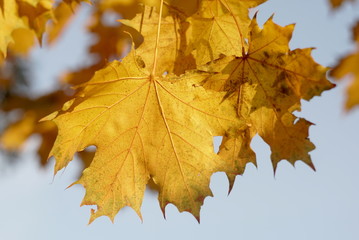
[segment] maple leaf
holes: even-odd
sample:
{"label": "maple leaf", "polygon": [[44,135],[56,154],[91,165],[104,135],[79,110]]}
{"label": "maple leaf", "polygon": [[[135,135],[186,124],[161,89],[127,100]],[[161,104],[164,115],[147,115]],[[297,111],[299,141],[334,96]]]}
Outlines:
{"label": "maple leaf", "polygon": [[196,60],[197,65],[201,65],[216,59],[223,55],[231,55],[242,56],[245,46],[243,37],[247,35],[248,27],[250,20],[248,16],[248,10],[264,2],[263,0],[242,1],[226,0],[203,0],[200,8],[196,15],[187,19],[191,23],[187,34],[189,41],[189,46],[188,51],[194,51],[194,55]]}
{"label": "maple leaf", "polygon": [[115,61],[96,73],[92,79],[82,85],[77,97],[66,103],[62,110],[46,118],[55,122],[60,131],[50,154],[56,158],[55,172],[66,166],[76,151],[81,151],[91,145],[95,145],[97,150],[90,167],[84,170],[83,175],[76,183],[82,184],[87,190],[82,205],[98,205],[97,211],[92,211],[90,222],[99,216],[106,215],[113,220],[118,211],[125,206],[131,206],[140,217],[140,209],[145,187],[150,178],[159,186],[159,201],[163,212],[167,203],[173,203],[181,211],[190,211],[198,220],[200,208],[206,196],[210,196],[209,182],[212,173],[221,168],[222,164],[213,149],[213,136],[220,136],[246,126],[236,116],[233,106],[229,101],[219,104],[225,94],[208,90],[197,85],[208,75],[201,73],[188,73],[180,77],[171,75],[155,77],[142,64],[143,60],[132,51],[121,62]]}
{"label": "maple leaf", "polygon": [[300,110],[300,99],[310,100],[314,96],[320,95],[322,91],[330,89],[334,86],[324,77],[327,69],[315,63],[310,55],[312,49],[298,49],[290,51],[288,45],[294,26],[281,27],[272,22],[272,17],[265,23],[263,29],[259,28],[255,18],[251,22],[248,40],[248,52],[242,57],[225,57],[205,66],[200,67],[204,70],[217,73],[204,82],[205,87],[221,91],[227,91],[226,97],[236,98],[238,115],[246,120],[271,147],[272,152],[271,159],[275,170],[279,160],[286,159],[293,164],[299,159],[312,166],[311,160],[308,153],[315,148],[308,138],[308,129],[311,123],[303,119],[297,119],[291,112]]}
{"label": "maple leaf", "polygon": [[359,104],[359,72],[358,68],[359,60],[359,22],[358,22],[353,28],[353,40],[357,45],[356,51],[352,54],[350,54],[339,61],[339,62],[332,70],[330,74],[333,77],[340,79],[348,75],[351,75],[353,79],[351,85],[348,87],[347,92],[348,97],[346,103],[346,108],[348,111]]}

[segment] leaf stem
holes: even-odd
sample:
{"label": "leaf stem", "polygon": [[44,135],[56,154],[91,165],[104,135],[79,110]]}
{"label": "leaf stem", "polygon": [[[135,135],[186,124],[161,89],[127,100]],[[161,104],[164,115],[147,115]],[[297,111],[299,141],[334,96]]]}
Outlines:
{"label": "leaf stem", "polygon": [[163,8],[163,4],[164,0],[161,0],[159,14],[158,25],[157,29],[157,33],[155,47],[154,57],[153,64],[153,68],[151,74],[153,76],[155,76],[156,70],[157,61],[158,51],[158,47],[160,35],[161,25],[161,21]]}

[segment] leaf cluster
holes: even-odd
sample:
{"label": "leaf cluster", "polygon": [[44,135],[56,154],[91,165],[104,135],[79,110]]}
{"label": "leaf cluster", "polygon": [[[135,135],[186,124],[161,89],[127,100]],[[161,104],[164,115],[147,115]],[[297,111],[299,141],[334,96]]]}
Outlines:
{"label": "leaf cluster", "polygon": [[[312,49],[290,49],[288,45],[295,25],[279,26],[270,18],[260,28],[255,17],[249,18],[249,10],[261,4],[265,0],[198,0],[194,1],[166,0],[104,0],[93,3],[92,21],[87,29],[99,39],[90,47],[89,52],[99,58],[92,65],[66,76],[63,82],[73,86],[75,92],[72,97],[60,90],[38,99],[31,99],[9,94],[4,95],[3,111],[10,111],[19,107],[23,109],[22,118],[6,128],[1,137],[1,144],[8,149],[19,149],[26,139],[34,133],[39,133],[43,139],[39,152],[44,163],[47,155],[56,157],[55,173],[65,167],[79,151],[87,166],[77,184],[82,184],[87,190],[82,205],[96,205],[98,209],[92,210],[91,221],[104,214],[113,220],[120,209],[129,205],[141,217],[140,209],[146,185],[152,182],[158,191],[160,205],[164,213],[167,204],[172,203],[181,211],[189,211],[199,220],[201,206],[205,198],[212,195],[209,185],[211,174],[220,171],[227,173],[231,189],[237,175],[243,174],[247,163],[256,164],[256,156],[249,144],[257,133],[271,148],[271,159],[274,170],[280,160],[286,160],[294,165],[299,159],[314,169],[309,152],[314,149],[314,144],[309,140],[308,131],[312,123],[295,115],[294,111],[300,111],[302,100],[308,100],[335,86],[326,79],[327,68],[316,63],[311,56]],[[78,2],[68,0],[48,8],[48,19],[52,20],[49,30],[49,42],[54,41],[79,6]],[[19,13],[20,3],[11,0],[2,4],[2,22],[25,22]],[[15,34],[19,25],[12,25],[4,35],[11,36],[0,43],[1,52],[6,58],[7,50],[17,52],[10,44],[17,42]],[[43,34],[43,28],[34,27],[34,20],[29,18],[20,28],[39,36]],[[216,135],[223,138],[218,153],[213,151],[213,139]],[[112,21],[110,25],[105,17],[111,13],[122,17],[118,22]],[[12,85],[11,80],[4,79],[0,85],[5,89]],[[89,146],[96,146],[95,156],[85,152]],[[34,6],[43,6],[43,0]],[[25,101],[30,107],[22,106]]]}

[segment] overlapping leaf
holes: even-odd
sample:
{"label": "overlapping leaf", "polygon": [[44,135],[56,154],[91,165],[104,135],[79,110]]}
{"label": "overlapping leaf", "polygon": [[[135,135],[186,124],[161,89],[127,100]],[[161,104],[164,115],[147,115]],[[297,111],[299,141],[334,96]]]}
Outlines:
{"label": "overlapping leaf", "polygon": [[308,129],[311,123],[303,119],[297,119],[291,112],[300,109],[300,99],[310,100],[314,96],[320,95],[322,91],[332,88],[333,84],[327,81],[325,75],[327,69],[315,63],[310,55],[312,49],[298,49],[290,51],[288,45],[294,26],[281,27],[277,25],[270,18],[264,25],[263,29],[259,28],[255,19],[253,19],[250,28],[248,52],[242,57],[226,57],[201,68],[205,70],[218,73],[205,81],[204,86],[210,89],[223,90],[227,91],[226,97],[236,98],[238,116],[246,119],[264,140],[270,145],[272,152],[272,161],[275,169],[279,160],[286,159],[293,164],[296,160],[301,160],[312,166],[308,152],[314,149],[314,145],[308,140]]}
{"label": "overlapping leaf", "polygon": [[194,51],[194,55],[196,59],[196,64],[201,65],[219,58],[223,54],[228,56],[231,55],[241,56],[245,47],[244,38],[248,32],[248,26],[250,22],[248,15],[248,10],[264,2],[264,0],[241,1],[225,0],[203,0],[199,12],[187,20],[191,23],[187,34],[189,43],[189,51]]}

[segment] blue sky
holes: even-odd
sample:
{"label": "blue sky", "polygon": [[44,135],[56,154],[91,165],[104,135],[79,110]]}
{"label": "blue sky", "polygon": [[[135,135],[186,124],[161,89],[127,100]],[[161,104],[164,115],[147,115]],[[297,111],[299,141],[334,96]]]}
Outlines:
{"label": "blue sky", "polygon": [[[80,165],[75,161],[53,178],[53,159],[45,169],[40,168],[31,150],[35,147],[37,141],[36,136],[29,142],[23,155],[21,164],[1,172],[0,179],[0,202],[2,206],[0,214],[0,238],[6,240],[22,240],[103,239],[107,238],[116,239],[212,239],[225,238],[253,240],[259,239],[294,240],[298,239],[333,240],[341,239],[352,240],[359,240],[359,140],[359,128],[357,124],[359,117],[359,109],[348,113],[344,112],[345,86],[349,83],[349,79],[345,79],[333,90],[313,99],[310,103],[303,102],[303,110],[299,115],[317,124],[310,129],[310,137],[317,147],[311,154],[317,171],[313,172],[310,168],[299,162],[294,168],[285,161],[280,162],[274,178],[270,160],[269,147],[256,136],[252,146],[257,153],[258,169],[249,164],[244,175],[237,178],[233,191],[227,197],[228,183],[223,173],[216,173],[212,178],[211,187],[215,197],[206,199],[201,214],[201,225],[189,213],[179,213],[174,206],[167,206],[167,219],[164,220],[156,198],[153,194],[147,193],[142,206],[143,224],[132,209],[125,209],[118,214],[113,225],[108,218],[102,217],[88,226],[90,207],[79,207],[85,191],[79,185],[66,189],[76,179]],[[354,49],[351,39],[350,29],[356,19],[359,20],[359,3],[345,6],[335,12],[330,10],[326,0],[270,0],[259,8],[258,19],[261,24],[274,13],[274,21],[281,25],[297,23],[290,48],[317,47],[313,54],[315,60],[321,64],[330,66],[335,64],[340,57]],[[35,91],[45,92],[51,89],[55,77],[66,69],[73,68],[84,62],[84,43],[90,39],[79,30],[82,22],[77,21],[57,45],[50,49],[36,50],[32,55],[31,61],[35,62],[34,78],[42,85]]]}

